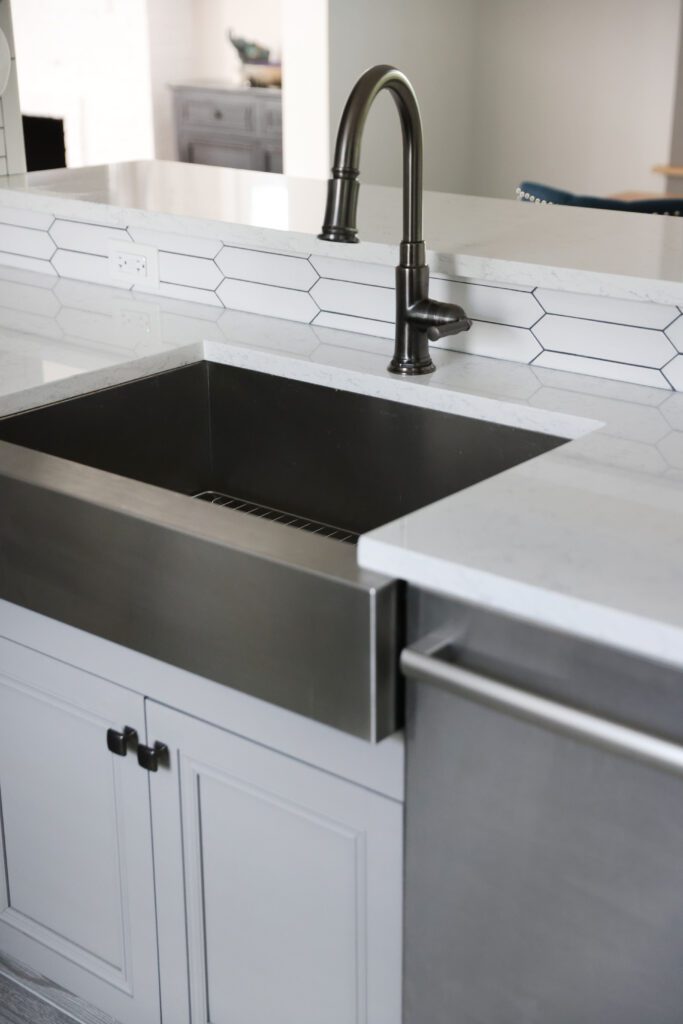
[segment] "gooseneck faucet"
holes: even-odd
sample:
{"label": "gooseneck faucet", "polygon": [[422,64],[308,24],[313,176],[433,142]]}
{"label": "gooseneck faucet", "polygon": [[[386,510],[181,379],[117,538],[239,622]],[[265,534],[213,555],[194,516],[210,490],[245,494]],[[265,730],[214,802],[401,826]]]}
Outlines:
{"label": "gooseneck faucet", "polygon": [[429,341],[470,329],[471,323],[461,306],[429,299],[429,272],[422,233],[422,173],[423,147],[421,118],[414,89],[403,73],[390,65],[378,65],[366,71],[359,79],[350,93],[340,121],[322,231],[319,238],[327,241],[357,243],[356,213],[359,191],[359,172],[361,139],[368,112],[377,95],[384,89],[390,90],[398,109],[403,139],[403,239],[400,245],[399,264],[396,269],[396,321],[395,352],[388,368],[391,372],[406,375],[426,374],[436,369],[429,352]]}

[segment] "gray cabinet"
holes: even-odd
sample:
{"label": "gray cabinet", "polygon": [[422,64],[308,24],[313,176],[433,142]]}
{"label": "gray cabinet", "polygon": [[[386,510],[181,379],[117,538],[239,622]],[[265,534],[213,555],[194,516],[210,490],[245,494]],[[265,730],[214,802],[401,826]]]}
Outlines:
{"label": "gray cabinet", "polygon": [[144,735],[144,699],[93,675],[0,638],[0,950],[110,1014],[124,1024],[152,1024],[159,1019],[158,970],[149,805],[145,774],[139,770],[134,756],[114,756],[106,747],[107,728],[127,725]]}
{"label": "gray cabinet", "polygon": [[[258,742],[166,706],[81,668],[0,637],[0,951],[124,1024],[230,1024],[243,1021],[258,1024],[401,1024],[403,803],[273,748],[271,734]],[[154,773],[139,766],[134,742],[124,757],[108,751],[107,729],[135,728],[140,742],[164,741],[170,752]],[[158,675],[164,695],[171,691],[176,670],[125,651],[126,681],[142,685]],[[110,644],[90,636],[74,642],[71,630],[68,658],[91,658],[118,678]],[[270,716],[285,748],[291,745],[292,715],[274,707]],[[312,723],[318,746],[334,744],[333,730]],[[196,686],[220,692],[218,685],[196,679]]]}
{"label": "gray cabinet", "polygon": [[201,81],[184,83],[173,86],[176,133],[178,157],[181,161],[255,170],[282,172],[282,99],[280,89],[232,88],[220,83]]}
{"label": "gray cabinet", "polygon": [[268,748],[149,701],[146,715],[151,735],[169,745],[170,765],[150,778],[155,852],[163,1020],[168,1024],[187,1024],[189,1003],[191,1024],[245,1022],[254,1024],[401,1024],[401,990],[402,805]]}

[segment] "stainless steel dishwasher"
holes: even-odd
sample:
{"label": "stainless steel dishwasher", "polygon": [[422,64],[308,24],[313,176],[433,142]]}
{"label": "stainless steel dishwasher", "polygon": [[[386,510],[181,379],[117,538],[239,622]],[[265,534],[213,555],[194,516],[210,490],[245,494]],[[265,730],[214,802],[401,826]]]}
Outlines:
{"label": "stainless steel dishwasher", "polygon": [[407,748],[404,1024],[680,1024],[683,1019],[683,673],[423,595],[412,596],[412,631],[436,630],[404,651],[401,664],[407,677]]}

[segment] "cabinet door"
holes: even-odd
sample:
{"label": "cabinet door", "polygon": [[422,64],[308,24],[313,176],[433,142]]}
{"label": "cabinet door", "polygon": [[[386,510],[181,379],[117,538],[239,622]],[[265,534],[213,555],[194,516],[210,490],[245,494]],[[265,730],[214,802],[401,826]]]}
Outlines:
{"label": "cabinet door", "polygon": [[389,1024],[401,1024],[402,805],[267,748],[155,704],[148,705],[149,737],[169,745],[169,763],[151,777],[151,786],[160,947],[162,1010],[165,1024],[187,1024],[188,1002],[191,1024]]}
{"label": "cabinet door", "polygon": [[144,699],[104,680],[0,638],[0,949],[126,1024],[148,1024],[159,1019],[158,976],[149,801],[147,775],[137,764],[134,752],[118,757],[107,750],[106,729],[130,726],[144,736]]}

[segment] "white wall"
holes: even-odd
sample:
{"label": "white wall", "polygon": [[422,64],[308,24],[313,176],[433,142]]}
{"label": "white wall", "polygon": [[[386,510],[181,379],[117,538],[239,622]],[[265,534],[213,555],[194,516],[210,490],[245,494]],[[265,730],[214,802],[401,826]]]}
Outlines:
{"label": "white wall", "polygon": [[[282,0],[283,120],[283,149],[284,173],[292,176],[322,178],[328,177],[331,163],[330,158],[329,37],[327,0]],[[300,31],[303,23],[307,31]]]}
{"label": "white wall", "polygon": [[20,95],[23,112],[64,118],[68,164],[75,166],[149,157],[153,155],[152,112],[150,90],[146,0],[60,0],[54,3],[43,0],[18,0],[12,5]]}
{"label": "white wall", "polygon": [[[272,58],[279,55],[282,43],[280,0],[193,0],[196,75],[203,78],[227,78],[234,81],[239,81],[240,63],[236,51],[226,38],[227,29],[232,28],[235,34],[264,45],[273,51]],[[324,5],[327,0],[317,0]],[[165,0],[172,4],[176,0]]]}
{"label": "white wall", "polygon": [[[371,65],[381,63],[394,64],[406,73],[416,89],[424,122],[425,156],[425,188],[453,192],[464,191],[469,178],[469,140],[473,113],[472,49],[471,42],[474,31],[474,13],[478,0],[329,0],[330,119],[333,137],[348,93],[358,76]],[[367,122],[362,151],[361,179],[371,183],[399,185],[401,181],[401,141],[400,126],[391,96],[379,96]]]}
{"label": "white wall", "polygon": [[147,0],[149,51],[149,84],[153,114],[154,154],[157,159],[173,160],[177,158],[172,94],[168,83],[192,77],[196,70],[194,39],[194,23],[193,0]]}
{"label": "white wall", "polygon": [[664,180],[650,171],[652,164],[668,162],[671,136],[681,0],[478,0],[475,44],[475,108],[472,174],[468,189],[474,194],[513,197],[515,187],[524,177],[582,193],[607,194],[625,190],[664,191]]}

